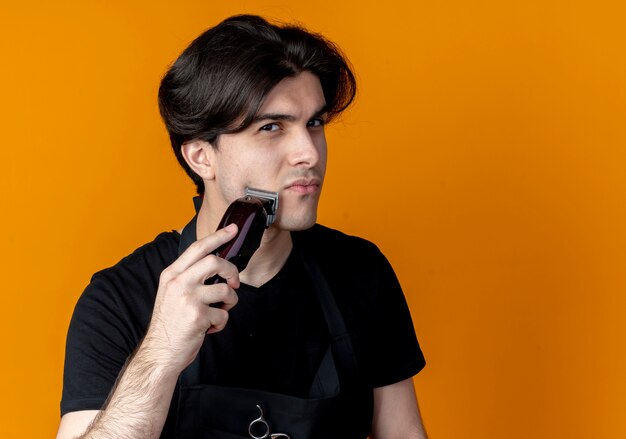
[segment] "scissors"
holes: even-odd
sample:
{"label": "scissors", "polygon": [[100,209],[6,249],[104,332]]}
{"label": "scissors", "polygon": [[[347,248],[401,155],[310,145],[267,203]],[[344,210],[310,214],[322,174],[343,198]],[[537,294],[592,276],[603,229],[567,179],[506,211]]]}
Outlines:
{"label": "scissors", "polygon": [[[270,428],[268,423],[264,418],[263,411],[259,405],[256,405],[260,412],[260,416],[252,421],[249,425],[248,433],[252,439],[268,439],[266,438],[275,439],[292,439],[289,435],[282,433],[270,433]],[[259,424],[263,427],[256,427],[257,431],[260,428],[265,431],[262,435],[258,436],[253,433],[253,427],[255,424]]]}

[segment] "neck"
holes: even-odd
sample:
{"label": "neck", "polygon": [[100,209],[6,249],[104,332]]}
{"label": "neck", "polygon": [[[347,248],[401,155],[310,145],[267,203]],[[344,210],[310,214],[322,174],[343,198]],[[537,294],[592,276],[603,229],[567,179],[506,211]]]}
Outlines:
{"label": "neck", "polygon": [[[247,266],[240,274],[240,278],[241,282],[255,287],[259,287],[271,279],[278,273],[285,263],[292,249],[292,244],[290,232],[271,227],[265,230],[259,249],[255,252]],[[222,216],[228,206],[211,206],[205,195],[201,208],[198,214],[196,229],[197,239],[201,239],[216,231]]]}
{"label": "neck", "polygon": [[268,228],[264,233],[260,247],[254,254],[245,270],[240,273],[240,279],[242,282],[255,287],[259,287],[274,277],[284,265],[290,254],[292,247],[291,235],[289,231],[279,230],[272,228]]}

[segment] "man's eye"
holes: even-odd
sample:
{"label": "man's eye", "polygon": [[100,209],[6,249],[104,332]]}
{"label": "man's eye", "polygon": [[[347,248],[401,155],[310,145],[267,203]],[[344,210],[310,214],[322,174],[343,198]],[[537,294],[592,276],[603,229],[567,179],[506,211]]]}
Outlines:
{"label": "man's eye", "polygon": [[310,120],[307,124],[308,127],[320,127],[324,125],[325,123],[326,122],[322,119],[320,118],[317,118]]}
{"label": "man's eye", "polygon": [[272,124],[267,124],[263,126],[258,130],[262,131],[276,131],[280,128],[278,124],[274,123],[270,123]]}

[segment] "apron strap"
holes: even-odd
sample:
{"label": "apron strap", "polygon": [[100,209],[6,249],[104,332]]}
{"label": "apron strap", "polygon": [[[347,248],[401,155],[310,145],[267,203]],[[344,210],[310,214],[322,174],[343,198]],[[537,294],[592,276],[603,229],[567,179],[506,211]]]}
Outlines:
{"label": "apron strap", "polygon": [[178,257],[196,240],[196,232],[197,216],[194,216],[192,220],[183,228],[180,239],[178,249]]}
{"label": "apron strap", "polygon": [[202,198],[199,196],[193,198],[194,206],[196,213],[193,218],[183,229],[179,243],[178,250],[179,257],[192,243],[196,241],[196,237],[197,215],[199,211],[202,204]]}
{"label": "apron strap", "polygon": [[[297,251],[300,255],[304,265],[312,280],[326,321],[331,341],[332,352],[334,360],[333,369],[337,366],[342,370],[339,378],[342,383],[342,387],[349,386],[353,383],[362,380],[362,375],[354,351],[351,339],[344,320],[331,289],[326,279],[321,270],[320,266],[312,252]],[[322,367],[328,362],[328,358],[323,358]],[[294,248],[298,248],[295,243],[300,239],[294,239]],[[324,371],[327,368],[321,368],[320,371]]]}
{"label": "apron strap", "polygon": [[298,251],[304,264],[305,268],[309,274],[314,285],[328,328],[332,341],[348,333],[347,329],[329,285],[318,264],[311,255],[301,251]]}

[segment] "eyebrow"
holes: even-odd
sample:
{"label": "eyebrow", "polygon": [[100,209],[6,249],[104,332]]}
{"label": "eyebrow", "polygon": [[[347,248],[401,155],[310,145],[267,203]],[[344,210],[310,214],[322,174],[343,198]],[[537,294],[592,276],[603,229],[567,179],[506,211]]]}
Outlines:
{"label": "eyebrow", "polygon": [[[253,116],[252,123],[255,123],[268,120],[283,121],[295,121],[296,117],[292,115],[277,113],[264,113]],[[311,118],[319,117],[328,111],[328,107],[325,103],[321,108],[314,113]]]}

